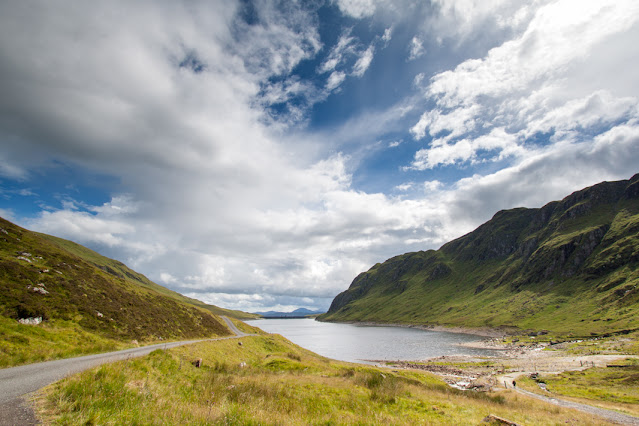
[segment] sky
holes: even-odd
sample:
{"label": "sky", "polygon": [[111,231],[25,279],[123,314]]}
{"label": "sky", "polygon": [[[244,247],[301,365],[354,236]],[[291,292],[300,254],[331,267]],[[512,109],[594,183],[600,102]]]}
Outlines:
{"label": "sky", "polygon": [[0,216],[29,229],[69,239],[119,260],[167,288],[218,306],[246,311],[324,309],[357,275],[377,263],[406,252],[433,249],[476,228],[500,210],[517,207],[537,207],[604,180],[628,179],[639,171],[639,3],[635,0],[487,0],[135,1],[1,1],[0,7]]}

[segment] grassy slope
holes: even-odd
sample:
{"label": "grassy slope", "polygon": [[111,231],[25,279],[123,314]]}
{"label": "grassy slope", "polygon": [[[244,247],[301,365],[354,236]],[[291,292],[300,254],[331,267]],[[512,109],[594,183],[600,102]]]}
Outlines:
{"label": "grassy slope", "polygon": [[474,327],[516,327],[520,329],[547,329],[562,334],[589,335],[619,330],[639,328],[639,199],[622,195],[625,185],[612,183],[574,194],[561,202],[552,203],[542,209],[516,209],[499,213],[489,222],[470,234],[452,242],[435,251],[408,253],[379,264],[357,277],[349,289],[337,297],[331,310],[319,319],[330,321],[366,321],[432,324]]}
{"label": "grassy slope", "polygon": [[44,234],[37,234],[41,237],[91,263],[95,266],[111,274],[135,285],[141,285],[178,301],[190,304],[207,310],[216,315],[222,315],[238,319],[254,319],[260,317],[257,315],[235,310],[230,310],[207,304],[198,300],[187,297],[157,284],[150,280],[145,276],[132,270],[119,261],[107,258],[83,246],[73,242],[56,237]]}
{"label": "grassy slope", "polygon": [[[160,287],[120,263],[103,257],[94,252],[70,242],[31,232],[0,218],[0,367],[120,348],[131,344],[134,339],[141,343],[165,340],[226,335],[230,333],[220,319],[210,312],[232,313],[209,308]],[[42,317],[45,321],[38,326],[18,324],[17,318]]]}
{"label": "grassy slope", "polygon": [[[77,424],[399,424],[480,424],[488,414],[494,414],[521,424],[600,424],[590,416],[520,397],[509,392],[497,394],[459,391],[449,387],[440,379],[426,373],[411,371],[395,371],[328,360],[296,346],[279,336],[270,335],[243,338],[241,347],[236,340],[209,342],[164,351],[158,350],[146,357],[103,366],[72,377],[47,388],[39,402],[40,412],[46,423]],[[190,362],[202,357],[203,368],[194,368]]]}

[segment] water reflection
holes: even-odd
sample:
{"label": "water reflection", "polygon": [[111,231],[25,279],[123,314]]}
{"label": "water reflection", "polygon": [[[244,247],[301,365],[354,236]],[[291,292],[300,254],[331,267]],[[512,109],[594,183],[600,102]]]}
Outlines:
{"label": "water reflection", "polygon": [[368,360],[420,360],[445,355],[467,355],[486,356],[495,355],[497,351],[459,346],[460,343],[476,341],[482,339],[473,335],[388,326],[363,326],[348,324],[324,323],[309,319],[265,319],[245,321],[249,324],[258,327],[267,332],[280,334],[296,344],[321,355],[334,359],[353,362],[364,362]]}

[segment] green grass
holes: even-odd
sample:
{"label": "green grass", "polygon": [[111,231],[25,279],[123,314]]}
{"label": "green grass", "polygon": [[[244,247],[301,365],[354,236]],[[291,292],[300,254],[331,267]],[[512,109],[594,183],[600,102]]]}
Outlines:
{"label": "green grass", "polygon": [[565,372],[557,375],[541,375],[537,379],[525,378],[517,381],[522,386],[533,391],[540,392],[537,383],[545,383],[549,394],[565,397],[588,404],[601,406],[605,408],[614,409],[634,415],[639,417],[639,360],[631,357],[622,362],[617,361],[610,367],[595,367],[580,371]]}
{"label": "green grass", "polygon": [[598,337],[590,339],[574,341],[565,345],[565,349],[568,353],[578,355],[608,355],[612,354],[631,355],[639,355],[639,331],[626,334],[620,334],[603,338]]}
{"label": "green grass", "polygon": [[42,361],[117,350],[132,346],[123,342],[105,338],[96,334],[84,331],[77,324],[67,321],[61,321],[51,322],[38,326],[18,324],[15,320],[0,317],[0,368]]}
{"label": "green grass", "polygon": [[[395,371],[328,360],[296,346],[279,336],[243,337],[241,347],[235,339],[197,344],[164,351],[158,350],[146,357],[106,365],[66,379],[45,389],[37,404],[46,424],[287,424],[480,424],[488,414],[494,414],[521,424],[555,424],[569,422],[584,424],[598,424],[591,417],[520,397],[510,392],[494,393],[466,392],[450,388],[440,379],[429,374],[408,370]],[[190,362],[198,357],[203,360],[202,368],[195,368]]]}

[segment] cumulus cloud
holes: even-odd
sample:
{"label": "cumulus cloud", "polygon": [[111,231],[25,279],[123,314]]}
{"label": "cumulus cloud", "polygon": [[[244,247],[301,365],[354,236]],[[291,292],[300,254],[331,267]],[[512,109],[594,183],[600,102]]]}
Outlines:
{"label": "cumulus cloud", "polygon": [[[525,31],[519,36],[489,51],[485,58],[467,60],[453,69],[433,76],[425,94],[436,102],[436,107],[424,113],[410,131],[419,140],[427,135],[439,137],[431,142],[431,146],[416,153],[413,167],[421,170],[439,165],[476,160],[479,151],[494,150],[493,160],[500,160],[506,156],[524,153],[525,149],[516,145],[525,144],[527,139],[540,132],[555,133],[554,142],[580,135],[581,129],[613,125],[620,120],[627,120],[637,115],[637,98],[626,93],[612,93],[618,77],[612,73],[609,64],[626,61],[620,52],[611,49],[604,65],[600,62],[600,52],[616,34],[631,38],[639,18],[639,6],[632,2],[573,2],[567,0],[545,5],[536,10]],[[584,74],[591,75],[595,69],[607,70],[586,85]],[[627,79],[624,86],[633,96],[639,88],[637,83]],[[498,140],[494,137],[499,130]]]}
{"label": "cumulus cloud", "polygon": [[599,90],[580,98],[569,100],[564,104],[550,110],[544,115],[539,115],[529,122],[526,129],[521,133],[525,136],[531,136],[537,133],[545,133],[550,132],[565,133],[577,128],[591,128],[597,126],[606,126],[616,121],[639,116],[637,109],[639,105],[637,98],[631,97],[615,97],[607,90]]}
{"label": "cumulus cloud", "polygon": [[[509,134],[502,128],[494,128],[490,134],[484,135],[471,139],[463,139],[450,144],[444,140],[438,139],[433,141],[431,147],[417,151],[413,163],[406,169],[422,170],[431,169],[437,166],[454,164],[460,162],[469,162],[473,163],[482,160],[477,157],[482,151],[490,154],[492,161],[497,161],[510,156],[522,156],[527,153],[526,149],[520,146],[515,135]],[[498,154],[492,154],[493,151]]]}
{"label": "cumulus cloud", "polygon": [[542,88],[564,77],[567,71],[579,72],[575,65],[597,65],[586,62],[589,52],[614,33],[626,31],[639,20],[638,6],[632,2],[613,2],[615,7],[604,2],[579,2],[564,0],[549,5],[539,9],[523,34],[519,37],[491,50],[485,58],[467,61],[459,65],[455,70],[442,73],[434,77],[430,87],[430,94],[437,97],[440,104],[448,106],[455,106],[472,102],[481,96],[500,97],[533,92],[533,88]]}
{"label": "cumulus cloud", "polygon": [[422,139],[426,134],[426,129],[432,137],[444,132],[448,132],[444,140],[449,140],[453,138],[467,133],[475,128],[476,124],[476,119],[481,108],[477,103],[466,107],[464,106],[457,108],[447,113],[437,109],[425,112],[417,123],[410,130],[416,139]]}
{"label": "cumulus cloud", "polygon": [[434,181],[427,181],[423,183],[424,189],[428,192],[432,192],[437,191],[443,186],[442,182],[441,182],[437,180],[432,180]]}
{"label": "cumulus cloud", "polygon": [[538,149],[512,166],[485,176],[475,176],[464,179],[457,183],[455,191],[447,194],[448,200],[456,206],[450,212],[461,219],[474,215],[487,219],[495,212],[490,206],[496,199],[503,208],[522,206],[527,207],[539,207],[551,200],[563,198],[571,192],[597,183],[602,180],[629,179],[636,171],[637,157],[636,150],[639,145],[639,128],[636,124],[618,126],[596,137],[594,142],[581,142],[565,143]]}
{"label": "cumulus cloud", "polygon": [[[74,5],[72,9],[44,4],[38,9],[16,4],[3,6],[0,48],[3,97],[2,135],[17,135],[22,143],[2,146],[6,162],[15,164],[11,175],[18,176],[35,154],[42,153],[119,178],[125,193],[114,193],[111,201],[97,207],[66,199],[61,209],[46,211],[27,223],[31,228],[63,236],[101,249],[173,287],[223,284],[240,289],[246,277],[241,273],[248,257],[273,250],[273,258],[286,253],[300,224],[294,223],[279,233],[271,231],[279,225],[266,220],[272,212],[293,210],[306,203],[322,203],[315,195],[342,185],[342,170],[300,155],[293,161],[263,123],[263,112],[254,108],[255,100],[274,104],[306,90],[304,83],[292,81],[260,90],[271,76],[284,74],[319,48],[315,24],[298,9],[280,16],[270,5],[256,11],[260,22],[251,26],[237,18],[235,6],[196,4],[188,8],[178,5],[166,8],[112,3],[99,13],[90,6]],[[265,259],[256,262],[271,275]],[[243,31],[231,32],[228,23],[232,22]],[[139,21],[154,22],[149,26],[136,25]]]}
{"label": "cumulus cloud", "polygon": [[[0,175],[23,182],[55,161],[117,178],[106,203],[93,203],[67,195],[22,224],[37,230],[73,239],[121,260],[167,286],[211,303],[246,310],[314,305],[322,308],[361,271],[398,253],[433,248],[476,227],[499,209],[524,205],[534,207],[601,180],[629,178],[639,162],[638,88],[632,56],[636,57],[638,9],[634,2],[536,2],[525,7],[514,1],[434,1],[435,9],[401,1],[336,1],[341,13],[360,20],[375,17],[380,36],[363,44],[350,30],[344,30],[333,47],[322,46],[316,14],[296,2],[285,8],[270,2],[257,2],[249,18],[232,2],[169,4],[111,2],[100,5],[3,3],[0,7]],[[440,35],[463,39],[500,20],[506,40],[488,37],[495,45],[434,75],[432,69],[414,70],[420,62],[412,62],[407,87],[423,93],[395,96],[382,108],[367,107],[329,129],[286,128],[279,125],[278,108],[286,104],[290,116],[303,121],[309,106],[339,92],[348,77],[367,77],[388,50],[379,46],[390,41],[395,17],[419,10],[428,27],[409,29],[425,38],[440,19],[447,26]],[[411,148],[419,144],[393,172],[408,174],[389,184],[387,191],[364,191],[356,185],[358,168],[374,146],[392,157]],[[434,174],[437,168],[463,165],[461,181]],[[292,75],[297,66],[312,60],[313,81]],[[406,55],[405,43],[395,57]],[[414,46],[430,46],[418,38]],[[408,36],[397,31],[392,40]]]}

